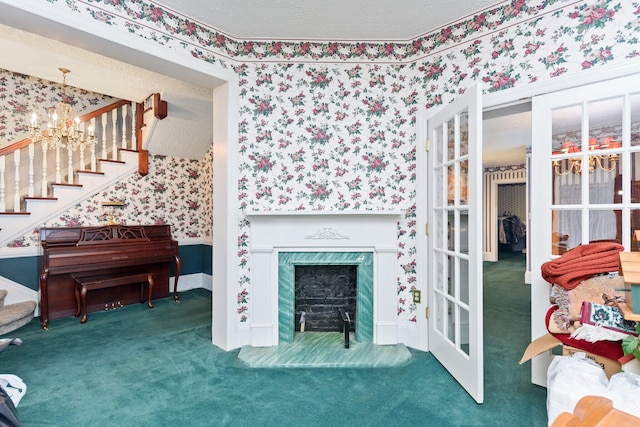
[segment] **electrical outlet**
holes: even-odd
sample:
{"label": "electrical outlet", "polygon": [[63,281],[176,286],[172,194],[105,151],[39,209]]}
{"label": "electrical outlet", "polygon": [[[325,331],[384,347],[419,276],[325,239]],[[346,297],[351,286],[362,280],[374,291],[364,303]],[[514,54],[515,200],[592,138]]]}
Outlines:
{"label": "electrical outlet", "polygon": [[421,303],[421,291],[419,290],[413,290],[413,302],[417,304]]}

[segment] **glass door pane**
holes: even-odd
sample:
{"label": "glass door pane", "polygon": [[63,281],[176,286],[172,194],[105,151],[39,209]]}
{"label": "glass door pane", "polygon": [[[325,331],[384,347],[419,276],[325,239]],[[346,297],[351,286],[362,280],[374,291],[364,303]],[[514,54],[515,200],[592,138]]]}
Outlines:
{"label": "glass door pane", "polygon": [[[635,75],[534,97],[532,101],[532,124],[531,195],[532,235],[536,236],[531,245],[531,271],[536,271],[545,263],[580,245],[600,241],[620,242],[625,250],[638,250],[633,230],[640,227],[640,163],[636,161],[640,152],[640,77]],[[532,274],[532,338],[537,338],[547,333],[543,320],[549,305],[549,285],[540,274]],[[535,358],[532,364],[532,379],[536,384],[545,385],[550,354]]]}
{"label": "glass door pane", "polygon": [[430,243],[429,254],[435,274],[430,275],[429,294],[430,304],[434,311],[434,319],[429,321],[429,350],[479,403],[483,398],[482,304],[481,191],[476,187],[481,181],[481,139],[480,88],[475,87],[429,120],[430,141],[434,144],[432,162],[429,172],[435,187],[430,196],[430,223],[435,229],[429,234],[434,236]]}

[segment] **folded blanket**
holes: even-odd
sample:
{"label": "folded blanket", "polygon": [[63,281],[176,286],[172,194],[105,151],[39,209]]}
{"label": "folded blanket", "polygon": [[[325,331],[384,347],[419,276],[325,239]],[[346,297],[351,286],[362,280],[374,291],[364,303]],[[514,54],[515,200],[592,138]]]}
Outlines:
{"label": "folded blanket", "polygon": [[574,289],[576,286],[589,277],[608,272],[618,271],[619,267],[619,252],[625,250],[623,246],[614,242],[598,242],[578,246],[565,253],[560,257],[554,260],[542,264],[541,269],[542,276],[547,282],[559,285],[568,290]]}

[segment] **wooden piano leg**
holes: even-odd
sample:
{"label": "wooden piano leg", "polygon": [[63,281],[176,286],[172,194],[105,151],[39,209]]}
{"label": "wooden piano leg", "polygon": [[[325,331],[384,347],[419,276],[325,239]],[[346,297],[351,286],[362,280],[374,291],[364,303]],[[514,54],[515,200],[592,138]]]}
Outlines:
{"label": "wooden piano leg", "polygon": [[174,299],[176,303],[179,303],[180,301],[177,291],[178,283],[181,267],[181,260],[180,258],[177,254],[175,255],[176,267],[174,285],[174,289],[173,291],[174,295]]}
{"label": "wooden piano leg", "polygon": [[48,291],[48,270],[44,269],[41,273],[39,281],[40,289],[40,312],[41,326],[44,331],[48,329]]}
{"label": "wooden piano leg", "polygon": [[75,317],[79,317],[81,313],[81,307],[80,290],[80,286],[76,281],[74,284],[74,290],[76,302],[76,310]]}
{"label": "wooden piano leg", "polygon": [[154,285],[154,281],[153,276],[152,274],[149,274],[147,279],[148,283],[148,306],[151,310],[154,306],[152,302],[152,293]]}
{"label": "wooden piano leg", "polygon": [[80,323],[84,324],[87,320],[87,316],[86,299],[87,289],[85,286],[81,286],[80,299],[81,297],[81,312],[82,316],[80,322]]}

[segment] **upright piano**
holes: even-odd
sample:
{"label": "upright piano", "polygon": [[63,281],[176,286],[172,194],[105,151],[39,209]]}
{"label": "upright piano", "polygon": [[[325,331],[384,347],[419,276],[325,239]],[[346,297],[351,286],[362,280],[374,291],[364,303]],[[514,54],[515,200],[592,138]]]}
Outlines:
{"label": "upright piano", "polygon": [[[173,240],[169,225],[151,225],[139,226],[109,225],[97,227],[40,228],[40,238],[43,249],[42,266],[39,280],[41,304],[40,313],[42,328],[47,330],[49,320],[70,316],[76,314],[76,302],[74,290],[74,277],[85,277],[143,270],[152,273],[154,278],[153,299],[169,297],[169,279],[171,263],[175,263],[175,280],[173,288],[174,299],[178,303],[177,285],[181,267],[177,241]],[[96,311],[117,305],[122,306],[140,301],[140,284],[127,285],[96,290],[87,295],[87,312]]]}

